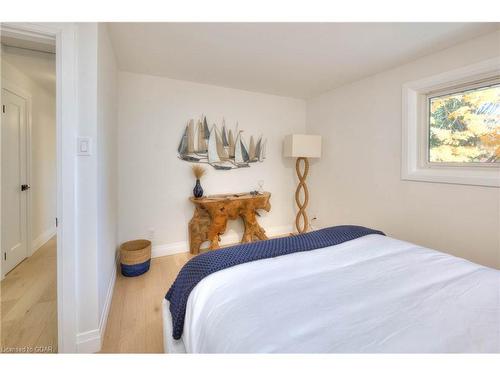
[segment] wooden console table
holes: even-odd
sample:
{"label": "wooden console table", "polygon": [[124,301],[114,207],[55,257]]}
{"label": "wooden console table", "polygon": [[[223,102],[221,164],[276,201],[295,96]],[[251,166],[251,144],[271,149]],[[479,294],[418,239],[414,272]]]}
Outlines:
{"label": "wooden console table", "polygon": [[215,195],[199,198],[190,197],[190,201],[195,205],[194,215],[189,223],[189,229],[190,251],[193,254],[198,254],[202,243],[206,241],[210,241],[210,250],[219,248],[220,235],[224,233],[229,219],[234,220],[241,216],[244,223],[245,229],[241,242],[250,242],[256,239],[262,240],[267,239],[265,231],[258,223],[256,218],[258,208],[269,212],[271,208],[269,200],[271,195],[268,191],[258,195],[252,195],[249,193],[233,194]]}

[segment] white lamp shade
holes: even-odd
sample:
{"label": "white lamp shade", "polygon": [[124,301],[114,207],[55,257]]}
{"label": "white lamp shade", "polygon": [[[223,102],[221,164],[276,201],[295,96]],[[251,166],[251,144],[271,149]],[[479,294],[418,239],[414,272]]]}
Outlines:
{"label": "white lamp shade", "polygon": [[321,136],[315,135],[293,134],[285,137],[284,142],[284,147],[283,151],[285,157],[298,157],[317,158],[321,157]]}

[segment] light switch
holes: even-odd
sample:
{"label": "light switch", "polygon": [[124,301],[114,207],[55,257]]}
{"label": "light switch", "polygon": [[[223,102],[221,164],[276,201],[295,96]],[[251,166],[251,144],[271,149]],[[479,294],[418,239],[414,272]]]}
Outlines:
{"label": "light switch", "polygon": [[83,140],[80,144],[80,152],[83,153],[87,153],[88,151],[88,143],[84,141]]}
{"label": "light switch", "polygon": [[77,142],[77,155],[82,156],[90,156],[91,154],[91,138],[89,137],[78,137]]}

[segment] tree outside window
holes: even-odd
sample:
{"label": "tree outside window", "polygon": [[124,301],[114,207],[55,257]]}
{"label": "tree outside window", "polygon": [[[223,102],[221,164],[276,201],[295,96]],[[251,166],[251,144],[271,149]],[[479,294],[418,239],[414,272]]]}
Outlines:
{"label": "tree outside window", "polygon": [[443,162],[450,163],[500,163],[500,85],[496,84],[451,94],[429,98],[429,161],[437,163]]}

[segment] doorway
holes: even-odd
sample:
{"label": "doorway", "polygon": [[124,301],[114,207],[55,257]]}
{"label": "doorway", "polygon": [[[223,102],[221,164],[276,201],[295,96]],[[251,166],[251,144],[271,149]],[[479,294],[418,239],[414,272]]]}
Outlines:
{"label": "doorway", "polygon": [[57,293],[57,255],[56,217],[57,213],[56,106],[56,89],[55,46],[31,42],[28,46],[25,40],[2,36],[1,45],[2,70],[1,173],[1,247],[2,251],[1,312],[1,344],[3,352],[52,353],[58,350]]}
{"label": "doorway", "polygon": [[[0,38],[14,38],[23,41],[28,49],[31,43],[55,45],[56,59],[56,104],[57,192],[57,287],[57,316],[58,352],[73,353],[77,351],[77,292],[75,275],[77,260],[76,233],[77,229],[76,218],[76,158],[75,154],[78,123],[78,44],[77,39],[78,25],[74,23],[0,23]],[[0,255],[0,270],[4,260]],[[0,227],[3,225],[0,214]],[[0,211],[2,210],[0,198]]]}
{"label": "doorway", "polygon": [[2,143],[1,147],[2,153],[2,238],[3,264],[2,271],[4,276],[28,256],[28,219],[27,190],[28,174],[27,103],[26,98],[17,95],[2,86]]}

